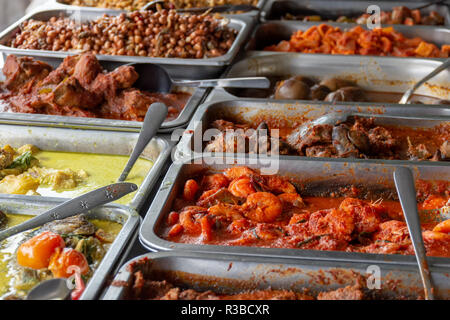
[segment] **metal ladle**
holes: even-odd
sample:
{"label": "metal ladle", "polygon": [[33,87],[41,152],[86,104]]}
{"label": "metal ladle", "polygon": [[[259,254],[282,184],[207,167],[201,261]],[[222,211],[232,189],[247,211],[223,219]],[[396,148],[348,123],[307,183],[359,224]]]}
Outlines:
{"label": "metal ladle", "polygon": [[405,167],[397,167],[394,172],[394,181],[407,225],[410,237],[412,242],[424,288],[425,298],[427,300],[434,300],[433,285],[431,280],[431,276],[426,257],[426,251],[424,246],[420,221],[417,205],[415,185],[413,176],[411,170]]}
{"label": "metal ladle", "polygon": [[406,91],[402,97],[399,102],[399,104],[407,104],[410,98],[415,91],[427,81],[429,80],[444,70],[450,67],[450,58],[448,58],[438,67],[422,79],[415,84],[412,88]]}
{"label": "metal ladle", "polygon": [[133,67],[139,75],[139,77],[134,86],[139,89],[151,92],[159,92],[163,93],[170,92],[173,86],[196,87],[227,87],[250,88],[270,88],[270,82],[268,78],[264,77],[252,77],[232,78],[195,80],[173,80],[164,68],[156,64],[140,63],[128,64]]}
{"label": "metal ladle", "polygon": [[166,105],[162,103],[153,103],[147,111],[137,142],[127,163],[123,171],[118,180],[119,183],[126,180],[131,170],[135,163],[139,158],[141,154],[148,144],[153,138],[156,134],[161,125],[166,118],[168,113],[168,109]]}

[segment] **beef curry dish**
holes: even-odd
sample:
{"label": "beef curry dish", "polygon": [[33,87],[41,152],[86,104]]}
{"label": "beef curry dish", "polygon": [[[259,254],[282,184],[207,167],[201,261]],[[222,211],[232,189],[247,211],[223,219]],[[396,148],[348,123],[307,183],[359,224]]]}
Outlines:
{"label": "beef curry dish", "polygon": [[[345,121],[338,121],[334,124],[317,124],[305,122],[293,127],[281,127],[275,120],[272,126],[270,121],[261,121],[256,129],[262,129],[268,131],[272,135],[271,139],[277,139],[278,143],[277,150],[271,150],[270,139],[267,146],[268,152],[277,152],[281,155],[295,155],[311,157],[373,159],[400,160],[415,160],[446,161],[450,160],[450,125],[446,123],[430,128],[415,128],[400,126],[377,124],[377,118],[355,117],[351,116]],[[206,146],[204,151],[214,153],[234,153],[244,148],[239,149],[238,142],[245,141],[246,148],[245,152],[251,153],[260,152],[256,150],[250,150],[247,146],[251,145],[252,136],[246,133],[253,127],[246,123],[237,123],[221,119],[212,122],[210,127],[217,129],[220,133],[214,136],[212,140]],[[276,129],[278,134],[273,134]]]}
{"label": "beef curry dish", "polygon": [[121,66],[111,72],[105,72],[96,57],[90,53],[79,55],[67,57],[57,69],[53,70],[51,66],[45,63],[29,57],[17,57],[11,54],[7,57],[3,70],[6,80],[0,87],[0,107],[3,101],[4,111],[27,113],[111,119],[135,121],[143,121],[150,104],[157,102],[163,102],[168,106],[169,112],[167,120],[176,119],[190,98],[190,94],[186,92],[162,93],[149,93],[132,87],[139,76],[132,66]]}

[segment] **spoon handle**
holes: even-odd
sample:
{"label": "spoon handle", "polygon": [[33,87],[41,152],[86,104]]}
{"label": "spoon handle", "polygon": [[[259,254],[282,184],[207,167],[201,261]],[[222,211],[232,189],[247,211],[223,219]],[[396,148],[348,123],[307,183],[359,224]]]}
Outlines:
{"label": "spoon handle", "polygon": [[411,89],[407,90],[400,100],[398,104],[406,104],[414,92],[427,81],[435,76],[444,70],[450,67],[450,58],[447,58],[441,65],[435,69],[422,79],[415,84]]}
{"label": "spoon handle", "polygon": [[128,161],[121,175],[118,180],[119,183],[126,180],[131,170],[135,163],[138,159],[143,151],[151,140],[156,134],[161,124],[166,118],[168,113],[168,109],[166,105],[162,103],[153,103],[147,111],[139,136],[138,140]]}
{"label": "spoon handle", "polygon": [[59,220],[85,212],[94,208],[117,200],[128,194],[137,190],[138,189],[137,185],[130,183],[116,183],[94,190],[83,195],[67,201],[23,223],[0,232],[0,241],[19,233],[31,229],[36,228],[44,224],[55,220]]}
{"label": "spoon handle", "polygon": [[425,296],[426,300],[434,300],[432,289],[431,277],[426,258],[426,252],[423,241],[417,205],[416,193],[414,179],[411,170],[405,167],[397,167],[394,172],[394,179],[397,191],[408,228],[409,233],[416,256],[422,280],[424,286]]}
{"label": "spoon handle", "polygon": [[173,84],[178,86],[199,87],[225,87],[248,88],[270,88],[270,82],[268,78],[264,77],[243,77],[241,78],[230,78],[216,79],[194,80],[173,80]]}

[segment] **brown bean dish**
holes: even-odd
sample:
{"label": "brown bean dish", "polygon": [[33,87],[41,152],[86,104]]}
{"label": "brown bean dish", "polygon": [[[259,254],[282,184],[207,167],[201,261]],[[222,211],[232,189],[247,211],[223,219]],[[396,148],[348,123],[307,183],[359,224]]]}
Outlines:
{"label": "brown bean dish", "polygon": [[117,16],[104,15],[90,22],[80,23],[65,17],[52,17],[49,21],[29,20],[23,22],[17,34],[6,44],[12,48],[25,49],[59,51],[90,51],[95,54],[177,58],[209,58],[221,56],[227,53],[235,40],[237,32],[226,25],[226,19],[217,19],[209,15],[178,15],[175,10],[162,10],[157,12],[145,11],[138,11],[127,14],[123,13]]}
{"label": "brown bean dish", "polygon": [[[354,81],[340,78],[328,77],[318,80],[300,75],[296,75],[288,78],[274,77],[270,77],[272,85],[270,89],[226,89],[232,94],[241,97],[271,98],[278,100],[286,99],[291,100],[304,100],[323,101],[332,103],[343,102],[365,102],[398,103],[403,93],[390,92],[370,91],[360,88]],[[450,101],[428,96],[414,94],[410,100],[413,104],[434,104],[449,105]]]}

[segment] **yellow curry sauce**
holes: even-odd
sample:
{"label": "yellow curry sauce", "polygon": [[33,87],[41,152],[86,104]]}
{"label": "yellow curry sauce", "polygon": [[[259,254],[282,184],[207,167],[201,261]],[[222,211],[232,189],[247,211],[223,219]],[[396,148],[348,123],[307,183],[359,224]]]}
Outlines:
{"label": "yellow curry sauce", "polygon": [[[102,186],[117,182],[117,181],[128,160],[127,156],[99,154],[76,153],[64,152],[41,151],[35,156],[39,160],[42,167],[57,169],[64,169],[69,168],[75,171],[84,170],[88,175],[79,186],[73,189],[55,190],[48,186],[41,184],[37,192],[43,196],[54,196],[71,198],[93,190]],[[153,165],[152,161],[140,158],[136,163],[130,173],[126,181],[141,185],[145,177]],[[136,193],[131,193],[116,202],[126,204],[130,202]]]}
{"label": "yellow curry sauce", "polygon": [[[30,238],[29,234],[33,231],[27,231],[11,237],[1,242],[0,243],[0,301],[4,296],[15,295],[19,297],[24,297],[31,288],[27,290],[18,290],[14,285],[14,275],[19,271],[18,268],[22,268],[15,263],[16,259],[16,252],[21,243]],[[122,228],[122,225],[116,222],[96,219],[88,219],[96,228],[101,229],[116,237]],[[3,228],[8,228],[20,224],[31,218],[32,216],[15,214],[6,214],[7,218],[7,222]],[[103,243],[103,247],[107,250],[109,245]],[[91,265],[91,269],[95,269],[95,266]],[[96,261],[95,264],[98,265],[99,261]]]}

